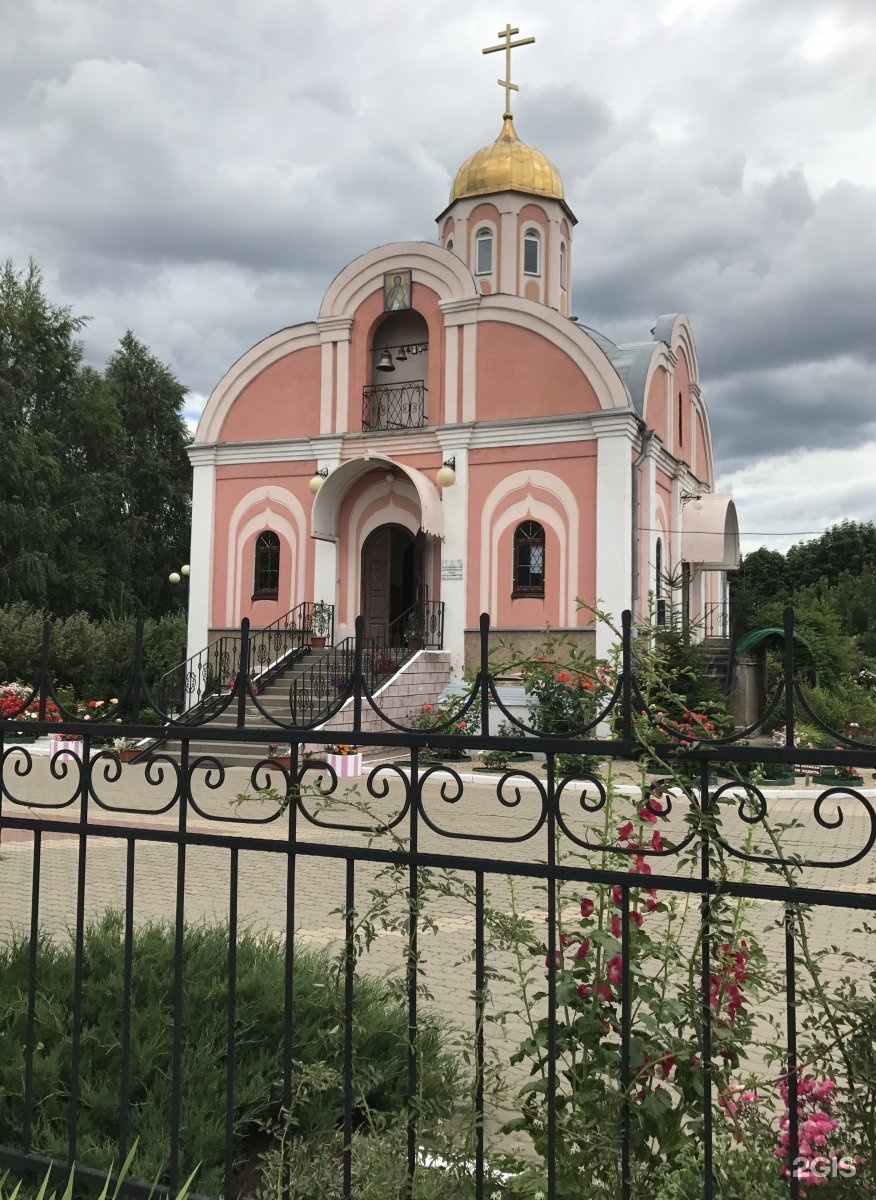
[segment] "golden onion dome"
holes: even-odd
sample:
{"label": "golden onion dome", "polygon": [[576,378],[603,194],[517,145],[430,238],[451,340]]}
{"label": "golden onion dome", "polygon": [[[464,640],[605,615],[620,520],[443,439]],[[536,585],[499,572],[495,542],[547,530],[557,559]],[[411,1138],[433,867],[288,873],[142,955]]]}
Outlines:
{"label": "golden onion dome", "polygon": [[456,174],[450,197],[451,203],[461,198],[508,191],[515,191],[564,200],[562,180],[556,167],[541,151],[524,143],[519,139],[510,116],[506,116],[500,133],[495,142],[478,150],[465,161]]}

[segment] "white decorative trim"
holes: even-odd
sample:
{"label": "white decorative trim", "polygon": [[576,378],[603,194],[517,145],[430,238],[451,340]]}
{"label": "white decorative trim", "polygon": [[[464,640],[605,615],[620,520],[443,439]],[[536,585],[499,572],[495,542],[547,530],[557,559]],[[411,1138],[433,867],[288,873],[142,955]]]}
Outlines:
{"label": "white decorative trim", "polygon": [[320,338],[322,342],[351,342],[352,332],[354,321],[353,317],[348,315],[336,315],[318,316],[316,323],[320,332]]}
{"label": "white decorative trim", "polygon": [[[448,438],[464,430],[468,444],[475,448],[583,442],[610,435],[627,436],[632,441],[637,435],[637,418],[631,411],[605,410],[597,413],[579,413],[551,416],[427,426],[415,432],[330,434],[293,440],[282,439],[254,442],[240,442],[188,447],[187,452],[193,465],[230,465],[314,460],[323,457],[350,459],[366,456],[387,457],[434,452]],[[659,461],[669,475],[675,470],[676,460],[663,450]]]}
{"label": "white decorative trim", "polygon": [[194,463],[191,519],[189,595],[187,630],[187,657],[194,655],[207,644],[212,615],[215,501],[215,468],[211,462]]}
{"label": "white decorative trim", "polygon": [[319,331],[316,323],[307,323],[281,330],[260,341],[237,360],[221,379],[208,398],[198,424],[194,439],[195,444],[212,443],[218,441],[222,426],[235,400],[242,390],[269,366],[291,353],[320,344]]}
{"label": "white decorative trim", "polygon": [[456,423],[459,418],[459,359],[460,339],[458,328],[446,328],[445,333],[444,395],[444,414],[446,423]]}
{"label": "white decorative trim", "polygon": [[476,406],[477,334],[477,324],[471,323],[463,326],[462,345],[463,360],[462,379],[461,412],[463,423],[475,420]]}
{"label": "white decorative trim", "polygon": [[472,274],[457,255],[431,243],[409,241],[393,243],[373,249],[356,259],[341,270],[327,289],[319,313],[320,319],[331,316],[353,316],[364,299],[383,286],[383,274],[400,269],[411,269],[413,282],[427,285],[443,300],[477,296],[477,289]]}
{"label": "white decorative trim", "polygon": [[[384,524],[398,524],[408,529],[415,538],[420,526],[419,518],[419,497],[410,481],[398,479],[391,484],[382,479],[368,487],[355,501],[350,513],[347,530],[345,574],[347,588],[346,607],[347,614],[358,615],[360,606],[356,596],[361,594],[361,556],[365,541],[374,530]],[[405,502],[412,506],[413,511],[403,508],[400,502]],[[369,511],[375,503],[381,506],[375,511]]]}
{"label": "white decorative trim", "polygon": [[[623,610],[631,607],[632,545],[632,504],[631,491],[632,471],[631,442],[625,437],[609,436],[599,439],[597,466],[596,509],[596,569],[595,592],[599,603],[618,621]],[[596,630],[596,652],[601,658],[608,653],[615,638],[608,626],[600,621]]]}
{"label": "white decorative trim", "polygon": [[[240,622],[235,614],[235,597],[243,594],[239,592],[242,575],[242,547],[245,537],[241,535],[240,528],[245,519],[260,521],[269,515],[272,519],[285,521],[288,527],[297,526],[295,545],[297,556],[297,567],[292,579],[291,596],[294,602],[297,588],[303,587],[305,576],[305,541],[307,522],[303,507],[298,499],[285,488],[275,485],[267,485],[252,489],[236,505],[229,519],[227,537],[228,569],[226,583],[226,610],[223,625],[232,626]],[[283,510],[291,516],[291,522],[282,516]],[[255,512],[256,506],[262,506]]]}
{"label": "white decorative trim", "polygon": [[[489,605],[482,610],[493,614],[498,611],[501,582],[499,577],[500,559],[500,543],[502,536],[510,526],[516,526],[526,519],[534,519],[555,533],[559,547],[559,562],[556,576],[558,587],[557,602],[558,622],[563,625],[569,625],[573,596],[578,589],[574,586],[570,587],[569,551],[571,539],[563,518],[564,514],[543,501],[527,495],[505,510],[497,517],[491,528],[490,551]],[[550,581],[554,574],[546,552],[546,578],[545,603],[549,605],[548,593],[551,587]],[[509,559],[506,584],[509,596],[513,588],[513,564]],[[481,595],[484,590],[482,577]]]}
{"label": "white decorative trim", "polygon": [[332,422],[332,406],[333,384],[334,342],[326,341],[322,343],[321,354],[320,389],[320,433],[325,434],[333,432],[336,427]]}
{"label": "white decorative trim", "polygon": [[[568,566],[564,558],[560,574],[563,589],[558,606],[559,620],[570,624],[568,588],[575,594],[578,586],[578,556],[580,541],[578,503],[571,489],[557,476],[541,470],[527,470],[513,474],[496,485],[485,499],[481,515],[480,542],[481,567],[480,576],[479,612],[497,613],[498,589],[498,544],[493,532],[501,504],[518,491],[523,493],[523,500],[548,508],[566,522],[567,530],[559,538],[567,537]],[[533,496],[534,491],[545,493],[540,499]]]}
{"label": "white decorative trim", "polygon": [[405,463],[396,461],[384,455],[371,457],[365,456],[345,461],[330,474],[315,498],[312,506],[310,528],[313,537],[334,540],[339,536],[338,520],[341,505],[350,485],[373,469],[389,469],[398,472],[410,481],[419,499],[421,527],[424,533],[443,539],[443,511],[438,488],[428,476]]}

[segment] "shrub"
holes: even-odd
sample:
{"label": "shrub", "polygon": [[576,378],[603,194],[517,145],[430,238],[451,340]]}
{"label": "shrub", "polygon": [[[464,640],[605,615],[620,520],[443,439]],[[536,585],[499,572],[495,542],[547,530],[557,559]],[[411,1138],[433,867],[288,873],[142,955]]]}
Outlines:
{"label": "shrub", "polygon": [[[180,1130],[183,1175],[201,1162],[197,1191],[219,1194],[224,1156],[228,930],[221,926],[187,926],[184,939],[182,1102]],[[130,1131],[140,1139],[135,1174],[150,1180],[166,1173],[171,1105],[172,996],[175,930],[168,924],[145,924],[135,929],[131,1010]],[[121,1068],[120,1029],[123,993],[123,920],[112,910],[86,928],[83,964],[82,1028],[77,1161],[98,1168],[112,1160],[117,1148]],[[285,963],[284,946],[271,938],[240,933],[237,959],[235,1132],[238,1151],[246,1152],[248,1140],[279,1114],[281,1098]],[[60,944],[41,937],[38,955],[34,1071],[34,1149],[64,1158],[70,1078],[71,1024],[74,949],[72,937]],[[343,982],[327,953],[296,948],[293,1059],[303,1064],[323,1063],[337,1074],[334,1086],[302,1097],[293,1118],[306,1134],[336,1128],[342,1116]],[[391,1114],[403,1109],[407,1076],[407,1004],[389,980],[358,976],[354,1004],[354,1092],[357,1109]],[[27,1017],[28,939],[18,936],[0,951],[0,1022],[8,1052],[0,1062],[0,1142],[15,1145],[19,1140],[23,1100],[23,1050]],[[425,1013],[420,1026],[421,1086],[438,1108],[451,1106],[460,1077],[455,1061],[442,1050],[443,1027]]]}

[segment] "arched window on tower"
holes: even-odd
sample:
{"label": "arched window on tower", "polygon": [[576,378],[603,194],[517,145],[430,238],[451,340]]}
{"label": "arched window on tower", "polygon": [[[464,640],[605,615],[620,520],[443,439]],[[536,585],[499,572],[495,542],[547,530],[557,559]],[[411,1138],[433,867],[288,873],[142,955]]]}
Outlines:
{"label": "arched window on tower", "polygon": [[492,274],[493,264],[493,238],[491,230],[487,228],[481,228],[476,235],[476,253],[475,274]]}
{"label": "arched window on tower", "polygon": [[513,597],[545,597],[545,532],[541,525],[533,521],[525,521],[517,527],[514,534],[513,551]]}
{"label": "arched window on tower", "polygon": [[560,285],[561,289],[565,290],[567,285],[566,282],[566,248],[565,243],[561,243],[560,248],[560,264],[559,269]]}
{"label": "arched window on tower", "polygon": [[540,275],[540,236],[538,230],[529,227],[524,234],[524,242],[523,269],[525,275]]}
{"label": "arched window on tower", "polygon": [[449,238],[446,244],[446,249],[452,253],[454,244],[452,238]]}
{"label": "arched window on tower", "polygon": [[258,535],[255,545],[253,590],[253,599],[277,599],[278,595],[280,557],[280,539],[274,531],[266,530]]}

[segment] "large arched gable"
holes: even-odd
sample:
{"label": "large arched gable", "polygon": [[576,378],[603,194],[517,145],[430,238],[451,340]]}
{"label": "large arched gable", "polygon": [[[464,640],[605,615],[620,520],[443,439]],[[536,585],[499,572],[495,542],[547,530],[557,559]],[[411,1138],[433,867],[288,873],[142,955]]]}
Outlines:
{"label": "large arched gable", "polygon": [[262,340],[252,347],[232,365],[210,394],[200,418],[194,438],[194,444],[212,443],[218,441],[223,424],[238,394],[268,367],[287,355],[304,348],[320,345],[318,328],[313,322],[283,329]]}
{"label": "large arched gable", "polygon": [[691,383],[698,383],[700,376],[695,342],[689,320],[683,313],[661,315],[651,332],[655,342],[664,342],[676,356],[680,349],[684,353],[688,366]]}
{"label": "large arched gable", "polygon": [[435,292],[441,301],[477,299],[478,293],[474,278],[468,268],[456,255],[430,243],[420,242],[397,242],[373,249],[346,266],[334,279],[325,293],[319,314],[320,318],[353,316],[361,303],[378,288],[382,288],[384,274],[397,270],[411,269],[413,282],[424,284]]}
{"label": "large arched gable", "polygon": [[630,409],[630,396],[613,365],[603,350],[586,332],[549,307],[508,294],[499,294],[482,297],[478,311],[478,322],[497,321],[527,329],[545,338],[565,353],[592,385],[602,409]]}

